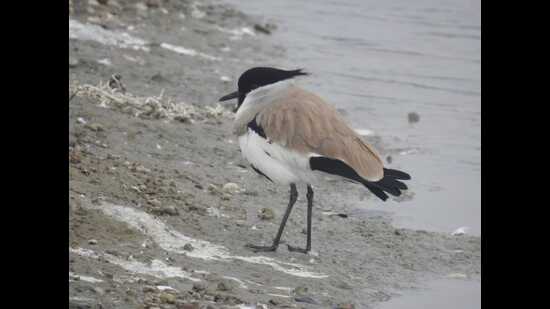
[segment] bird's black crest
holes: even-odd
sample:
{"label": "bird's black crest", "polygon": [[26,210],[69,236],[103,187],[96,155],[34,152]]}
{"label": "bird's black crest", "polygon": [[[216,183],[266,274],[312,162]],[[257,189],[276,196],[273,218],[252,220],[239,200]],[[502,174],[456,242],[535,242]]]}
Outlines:
{"label": "bird's black crest", "polygon": [[407,180],[411,179],[410,175],[404,172],[396,170],[384,168],[384,176],[381,180],[373,182],[367,180],[358,175],[353,168],[352,168],[343,161],[326,157],[312,157],[310,160],[310,166],[311,170],[319,170],[327,173],[344,177],[362,184],[374,194],[385,202],[389,196],[385,193],[388,193],[394,196],[401,196],[401,190],[406,190],[408,186],[398,180]]}
{"label": "bird's black crest", "polygon": [[248,70],[243,73],[238,80],[239,103],[240,105],[249,92],[260,87],[296,77],[296,76],[309,75],[309,73],[304,72],[303,69],[289,70],[285,70],[268,67],[256,67]]}

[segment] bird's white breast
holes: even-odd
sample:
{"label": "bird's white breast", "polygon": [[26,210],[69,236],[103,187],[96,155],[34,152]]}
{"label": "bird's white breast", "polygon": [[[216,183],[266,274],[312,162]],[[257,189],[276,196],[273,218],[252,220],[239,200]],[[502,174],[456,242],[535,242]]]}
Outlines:
{"label": "bird's white breast", "polygon": [[242,153],[246,160],[276,183],[287,185],[291,183],[311,182],[313,174],[310,169],[309,164],[309,155],[305,155],[288,149],[274,142],[269,142],[252,130],[248,129],[246,134],[239,136],[239,142]]}

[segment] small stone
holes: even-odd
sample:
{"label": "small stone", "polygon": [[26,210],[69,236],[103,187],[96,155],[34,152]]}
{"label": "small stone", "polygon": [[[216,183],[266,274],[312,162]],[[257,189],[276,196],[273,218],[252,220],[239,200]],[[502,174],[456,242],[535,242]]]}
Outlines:
{"label": "small stone", "polygon": [[179,215],[178,209],[174,206],[166,206],[162,208],[162,212],[167,215],[171,216],[175,216]]}
{"label": "small stone", "polygon": [[258,216],[260,219],[265,220],[270,220],[274,218],[274,211],[269,208],[262,208],[259,213]]}
{"label": "small stone", "polygon": [[206,285],[203,283],[194,283],[192,289],[197,292],[202,291],[206,289]]}
{"label": "small stone", "polygon": [[318,305],[319,303],[309,296],[298,296],[300,297],[296,297],[293,299],[297,302],[302,302],[311,304],[315,304]]}
{"label": "small stone", "polygon": [[337,309],[355,309],[355,306],[352,304],[339,304],[334,308]]}
{"label": "small stone", "polygon": [[145,4],[146,4],[147,7],[152,8],[158,8],[160,5],[160,0],[147,0]]}
{"label": "small stone", "polygon": [[93,124],[89,124],[85,125],[85,127],[93,131],[97,132],[104,131],[104,127],[101,124],[97,123],[91,123]]}
{"label": "small stone", "polygon": [[386,158],[386,160],[388,163],[389,164],[393,163],[392,162],[392,156],[388,155]]}
{"label": "small stone", "polygon": [[190,117],[189,117],[182,115],[177,115],[179,116],[175,116],[174,119],[175,120],[182,123],[190,123],[191,121]]}
{"label": "small stone", "polygon": [[105,290],[99,287],[95,287],[94,289],[93,287],[93,291],[99,295],[103,295],[105,294]]}
{"label": "small stone", "polygon": [[186,303],[188,304],[184,304],[177,306],[177,309],[198,309],[200,308],[198,304],[194,303]]}
{"label": "small stone", "polygon": [[346,282],[344,281],[340,281],[342,282],[338,282],[334,285],[338,288],[346,290],[351,290],[352,288],[353,287]]}
{"label": "small stone", "polygon": [[394,231],[395,236],[396,235],[402,235],[401,231],[397,229]]}
{"label": "small stone", "polygon": [[148,203],[152,205],[152,206],[159,207],[161,206],[161,202],[158,199],[154,198],[149,200],[148,199]]}
{"label": "small stone", "polygon": [[151,171],[150,169],[143,167],[145,166],[139,165],[134,165],[133,167],[132,165],[131,171],[135,172],[146,173],[150,173]]}
{"label": "small stone", "polygon": [[161,207],[160,207],[152,209],[152,213],[153,213],[160,216],[166,215],[171,216],[175,216],[179,215],[179,213],[178,209],[174,206],[163,206]]}
{"label": "small stone", "polygon": [[308,289],[307,287],[301,286],[297,286],[293,291],[294,295],[299,296],[303,296],[307,295]]}
{"label": "small stone", "polygon": [[165,77],[159,73],[157,73],[151,77],[151,80],[157,82],[157,83],[161,83],[170,82],[170,80],[169,80]]}
{"label": "small stone", "polygon": [[208,189],[209,192],[213,194],[218,194],[222,193],[220,189],[220,188],[213,184],[209,184]]}
{"label": "small stone", "polygon": [[164,292],[159,295],[160,300],[164,303],[173,304],[176,302],[176,296],[172,294]]}
{"label": "small stone", "polygon": [[96,245],[98,242],[98,241],[94,239],[90,239],[88,242],[88,244],[92,245]]}
{"label": "small stone", "polygon": [[420,118],[419,114],[415,112],[410,112],[408,115],[408,119],[409,123],[414,123],[419,122]]}
{"label": "small stone", "polygon": [[70,56],[69,61],[69,68],[73,68],[77,67],[80,63],[81,62],[77,59],[75,58],[71,58]]}
{"label": "small stone", "polygon": [[265,34],[271,34],[271,31],[268,29],[267,29],[263,26],[259,24],[255,24],[254,27],[255,30],[259,32],[261,32]]}
{"label": "small stone", "polygon": [[235,183],[233,183],[229,182],[231,183],[227,183],[222,187],[223,192],[227,193],[232,194],[238,193],[240,190],[239,186]]}
{"label": "small stone", "polygon": [[217,290],[224,291],[228,291],[232,290],[232,287],[228,284],[226,282],[222,281],[223,282],[219,282],[217,286]]}
{"label": "small stone", "polygon": [[157,292],[157,288],[153,286],[144,286],[142,290],[143,290],[144,293],[153,293]]}
{"label": "small stone", "polygon": [[104,5],[108,4],[108,0],[97,0],[97,2],[103,5]]}
{"label": "small stone", "polygon": [[263,25],[259,24],[255,24],[254,27],[254,29],[258,32],[260,32],[266,34],[271,34],[272,30],[275,30],[276,26],[272,24],[267,24]]}
{"label": "small stone", "polygon": [[221,198],[223,200],[231,200],[232,195],[225,193],[224,193]]}
{"label": "small stone", "polygon": [[189,243],[188,243],[183,246],[183,250],[188,251],[189,251],[189,252],[194,250],[194,247]]}

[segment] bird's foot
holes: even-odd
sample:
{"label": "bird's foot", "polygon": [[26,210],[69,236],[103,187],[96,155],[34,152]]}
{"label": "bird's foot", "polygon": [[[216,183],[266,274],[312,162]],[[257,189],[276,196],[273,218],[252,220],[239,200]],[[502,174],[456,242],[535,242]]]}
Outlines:
{"label": "bird's foot", "polygon": [[310,251],[310,249],[304,248],[294,247],[290,245],[287,245],[289,251],[292,252],[298,252],[306,254]]}
{"label": "bird's foot", "polygon": [[254,251],[255,252],[273,252],[277,250],[277,246],[273,245],[269,246],[259,246],[251,244],[246,244],[246,246],[245,247]]}

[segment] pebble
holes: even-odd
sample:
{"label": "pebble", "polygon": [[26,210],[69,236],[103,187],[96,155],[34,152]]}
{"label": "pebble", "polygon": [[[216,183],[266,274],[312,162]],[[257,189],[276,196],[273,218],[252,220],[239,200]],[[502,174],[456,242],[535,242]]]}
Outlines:
{"label": "pebble", "polygon": [[151,170],[144,167],[145,166],[139,165],[135,166],[135,164],[131,169],[132,171],[137,172],[147,173],[151,172]]}
{"label": "pebble", "polygon": [[319,303],[312,298],[308,296],[299,296],[301,297],[296,297],[293,299],[297,302],[302,302],[311,304],[315,304],[318,305]]}
{"label": "pebble", "polygon": [[259,213],[258,216],[260,219],[265,220],[270,220],[274,218],[274,211],[269,208],[262,208]]}
{"label": "pebble", "polygon": [[144,286],[142,290],[145,293],[152,293],[157,292],[157,288],[153,286]]}
{"label": "pebble", "polygon": [[227,282],[221,281],[223,282],[219,282],[217,286],[217,290],[224,291],[228,291],[232,290],[232,289],[231,285],[226,283]]}
{"label": "pebble", "polygon": [[96,245],[98,243],[97,240],[94,239],[90,239],[88,242],[88,244],[92,245]]}
{"label": "pebble", "polygon": [[351,290],[352,288],[352,286],[346,282],[344,281],[340,281],[342,282],[338,282],[334,285],[338,288],[346,290]]}
{"label": "pebble", "polygon": [[355,309],[355,306],[352,304],[340,304],[336,306],[335,309]]}
{"label": "pebble", "polygon": [[175,216],[179,215],[179,212],[175,206],[161,206],[163,207],[153,209],[152,212],[160,216],[164,215]]}
{"label": "pebble", "polygon": [[293,291],[294,295],[299,296],[303,296],[307,294],[308,290],[308,288],[303,286],[297,286]]}
{"label": "pebble", "polygon": [[156,207],[160,207],[161,206],[161,202],[158,199],[154,198],[147,201],[152,205]]}
{"label": "pebble", "polygon": [[69,66],[70,68],[74,68],[78,66],[80,63],[80,61],[78,59],[74,58],[69,58]]}
{"label": "pebble", "polygon": [[186,303],[188,304],[183,304],[179,306],[177,306],[177,309],[198,309],[200,308],[198,304],[194,303]]}
{"label": "pebble", "polygon": [[85,127],[93,131],[97,132],[104,131],[104,127],[101,124],[97,123],[91,123],[93,124],[89,124],[85,125]]}
{"label": "pebble", "polygon": [[186,251],[193,251],[194,249],[194,247],[189,243],[188,243],[184,245],[183,248]]}
{"label": "pebble", "polygon": [[160,5],[160,0],[147,0],[145,4],[146,4],[147,7],[152,8],[158,8]]}
{"label": "pebble", "polygon": [[194,283],[192,288],[194,292],[195,291],[202,291],[206,289],[206,284],[202,283]]}
{"label": "pebble", "polygon": [[408,115],[408,119],[409,123],[414,123],[419,122],[420,118],[419,114],[415,112],[410,112]]}

